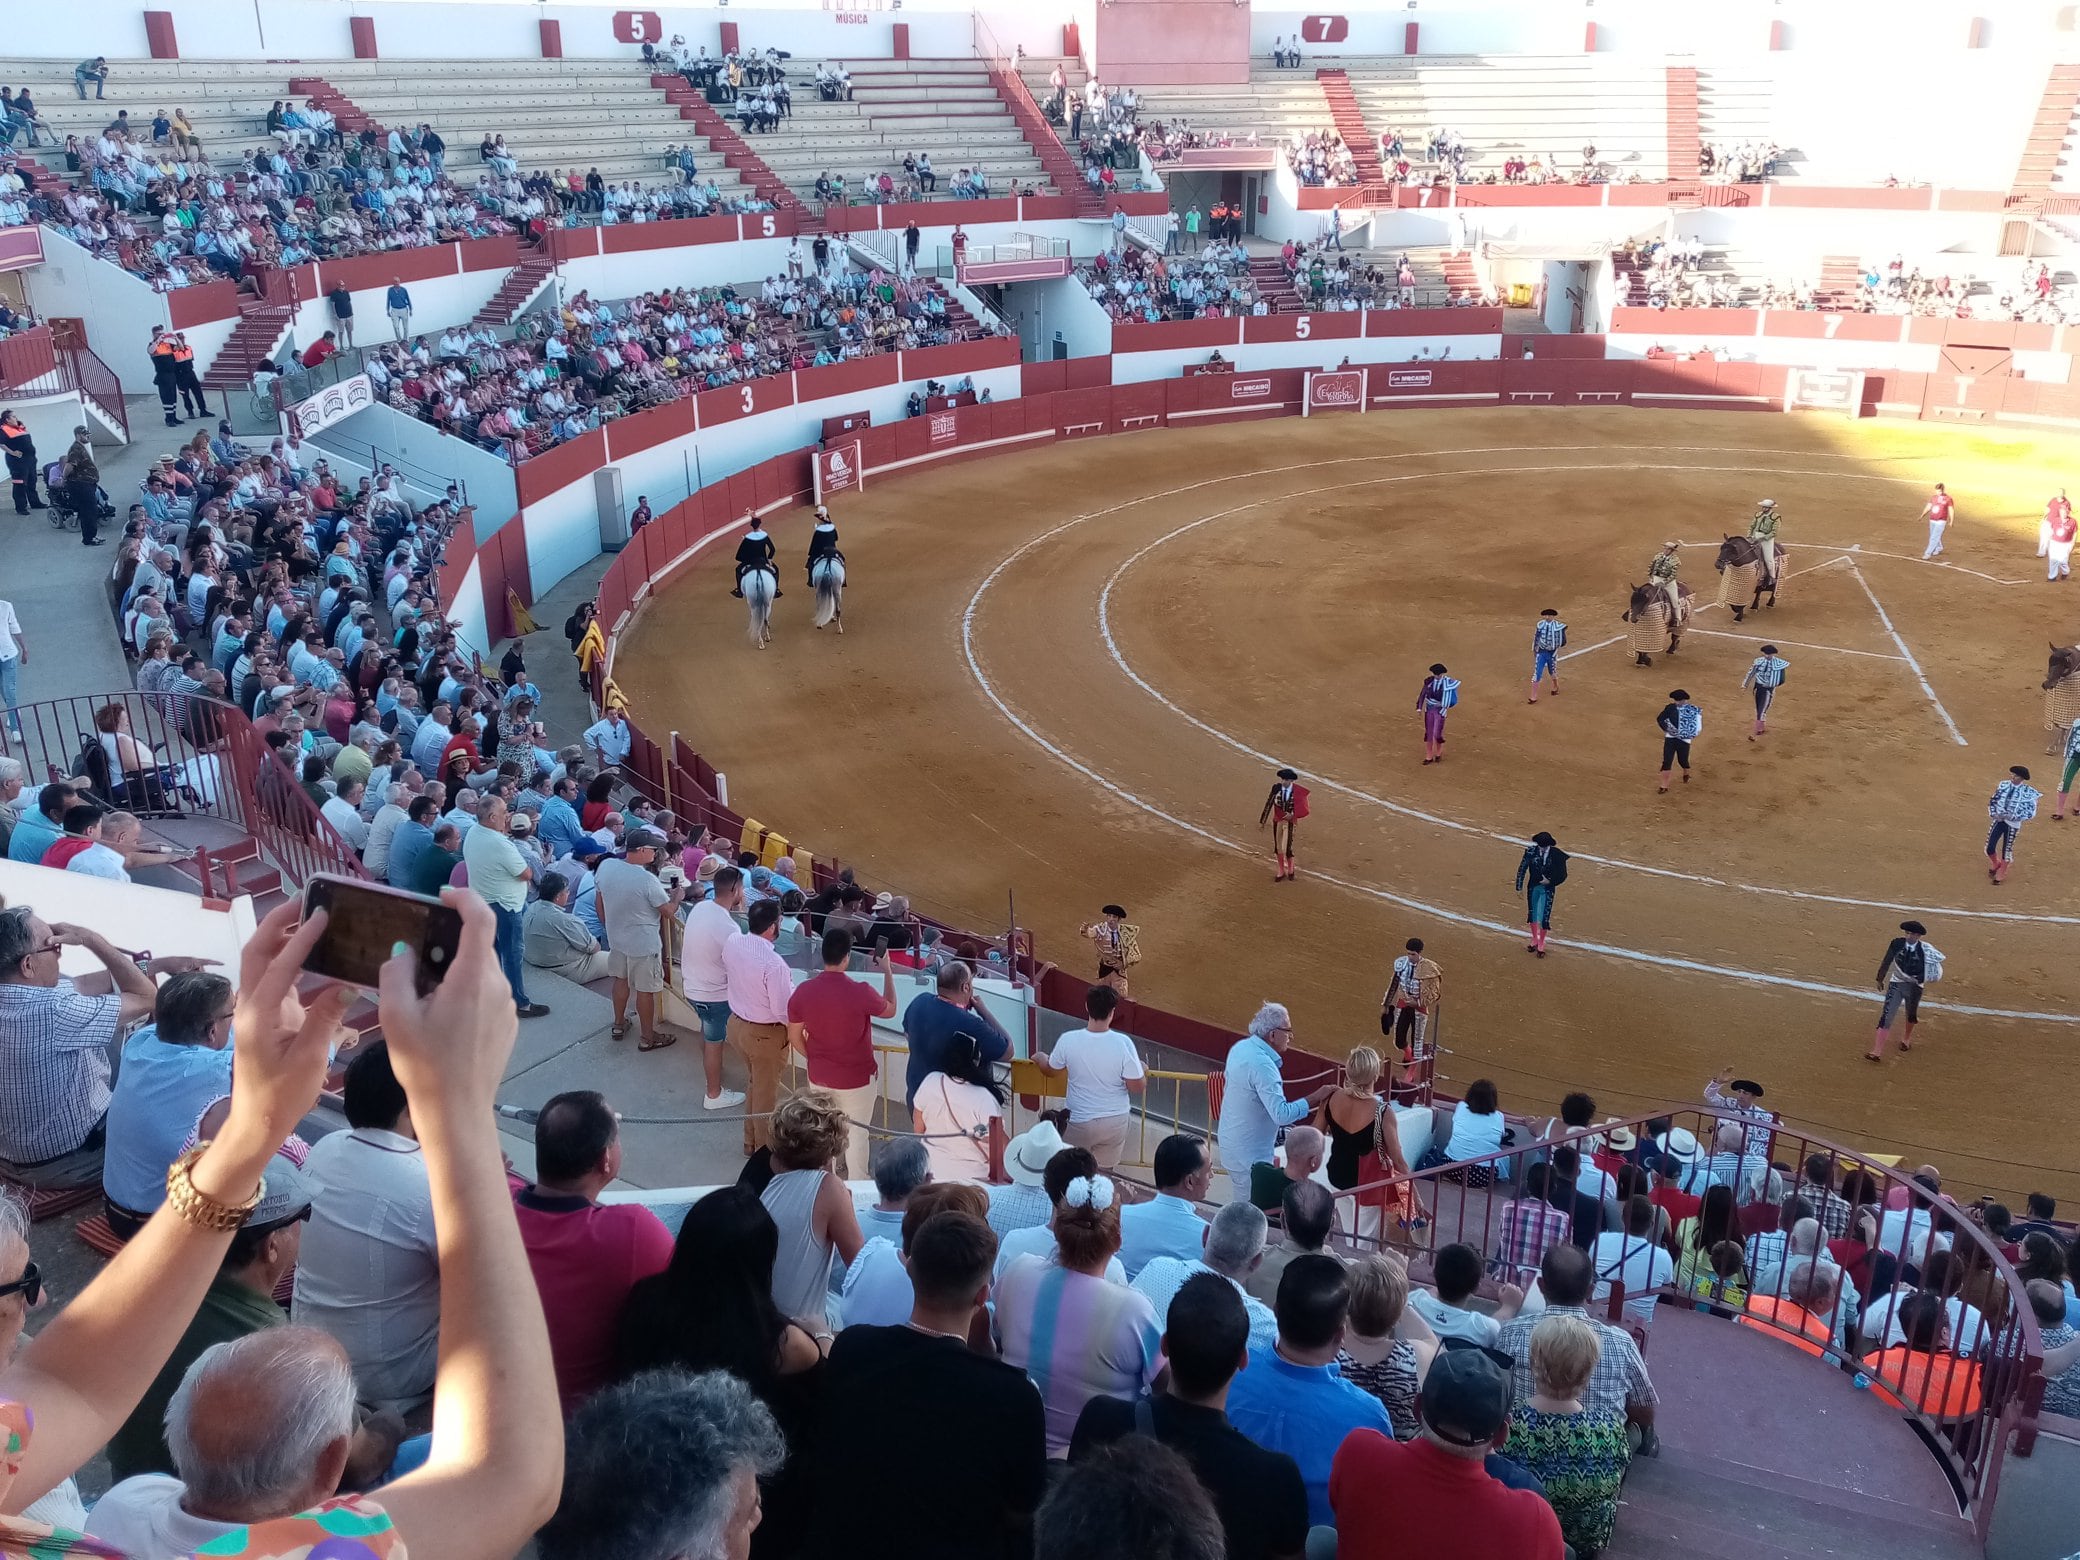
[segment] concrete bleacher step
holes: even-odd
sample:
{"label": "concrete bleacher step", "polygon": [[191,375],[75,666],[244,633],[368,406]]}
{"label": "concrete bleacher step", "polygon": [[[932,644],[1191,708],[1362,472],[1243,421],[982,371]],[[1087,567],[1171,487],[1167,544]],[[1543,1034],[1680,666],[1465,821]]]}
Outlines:
{"label": "concrete bleacher step", "polygon": [[1942,1468],[1901,1414],[1830,1366],[1761,1331],[1666,1301],[1656,1310],[1645,1358],[1660,1398],[1656,1421],[1663,1449],[1658,1459],[1634,1459],[1609,1560],[1664,1560],[1674,1554],[1705,1560],[1975,1560],[1981,1555]]}
{"label": "concrete bleacher step", "polygon": [[1665,1437],[1660,1458],[1634,1460],[1625,1485],[1613,1543],[1601,1553],[1605,1560],[1665,1560],[1679,1554],[1690,1560],[1983,1560],[1982,1552],[1961,1520],[1944,1532],[1873,1509],[1875,1502],[1844,1503],[1838,1491],[1776,1472],[1761,1478],[1758,1470],[1737,1470],[1717,1460],[1691,1457],[1670,1448]]}

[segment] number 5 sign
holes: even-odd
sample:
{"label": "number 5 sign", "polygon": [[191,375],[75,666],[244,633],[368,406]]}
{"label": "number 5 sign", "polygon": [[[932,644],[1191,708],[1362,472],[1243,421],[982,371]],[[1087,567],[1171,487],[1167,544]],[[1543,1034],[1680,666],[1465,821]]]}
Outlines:
{"label": "number 5 sign", "polygon": [[658,43],[663,40],[661,21],[656,12],[620,11],[612,19],[613,35],[617,41],[635,44],[646,42]]}

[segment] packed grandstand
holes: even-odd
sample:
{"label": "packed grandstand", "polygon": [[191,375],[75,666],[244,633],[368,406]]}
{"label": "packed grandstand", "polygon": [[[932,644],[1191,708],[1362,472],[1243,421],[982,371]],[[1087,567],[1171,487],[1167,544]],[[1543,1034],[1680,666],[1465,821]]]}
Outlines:
{"label": "packed grandstand", "polygon": [[[1659,1055],[1598,1035],[1593,1004],[1541,1010],[1566,1059],[1475,1021],[1476,932],[1540,975],[1566,861],[1550,834],[1497,833],[1532,897],[1507,926],[1415,875],[1331,904],[1293,961],[1263,895],[1353,887],[1308,854],[1331,799],[1460,835],[1458,803],[1409,804],[1279,766],[1248,843],[1044,727],[1080,691],[1070,660],[977,650],[1000,577],[1132,671],[1129,564],[1225,514],[1192,494],[1326,465],[1609,447],[1648,473],[1705,465],[1683,413],[1806,412],[1784,448],[1727,434],[1745,467],[1819,485],[1927,447],[1856,442],[1877,418],[1958,425],[2035,476],[2075,428],[2071,24],[1886,17],[1918,51],[1844,82],[1839,19],[1736,4],[1739,47],[1689,19],[1556,25],[1536,8],[1221,16],[1159,0],[1069,23],[959,11],[644,13],[481,5],[473,42],[404,3],[340,17],[94,2],[0,25],[0,421],[18,527],[0,620],[0,1554],[738,1560],[833,1554],[1056,1560],[1876,1555],[2055,1560],[2080,1544],[2080,1186],[2069,1158],[1982,1122],[1968,1065],[1935,1075],[1960,1120],[1848,1101],[1823,1069],[1763,1080],[1731,1018],[1704,1044],[1672,1021]],[[2037,557],[1957,567],[2013,594],[2051,750],[1994,795],[1989,892],[2038,796],[2064,816],[2080,759],[2080,651],[2056,604],[2074,520],[2060,495],[1983,501]],[[2035,999],[1931,993],[1937,1025],[2063,1039],[2069,910],[2021,878],[1998,908],[1952,911],[1941,938],[1998,930]],[[1883,928],[1874,1063],[1907,1066],[1941,898],[1765,889],[1802,945],[1821,900]],[[1028,745],[1007,768],[1048,829],[975,797],[919,743],[962,740],[932,674],[955,664]],[[1945,495],[1919,559],[1843,541],[1830,580],[1867,593],[1888,638],[1786,646],[1910,668],[1945,723],[1952,716],[1862,569],[1875,557],[1944,568]],[[1637,596],[1625,622],[1527,627],[1531,703],[1573,654],[1673,654]],[[1166,518],[1085,600],[1073,561],[1004,573],[1057,535],[1143,505]],[[1845,1024],[1850,991],[1744,946],[1773,1027]],[[1672,1008],[1711,1008],[1722,949],[1645,955]],[[1208,679],[1248,688],[1256,620],[1202,610]],[[815,753],[846,794],[783,817],[753,784]],[[1562,424],[1476,449],[1424,443],[1461,414]],[[1438,662],[1416,698],[1431,765],[1461,686]],[[1454,569],[1398,555],[1448,640]],[[1244,569],[1318,654],[1298,578]],[[1336,552],[1336,486],[1281,522]],[[1692,778],[1680,689],[1652,740]],[[1096,888],[1153,818],[1137,890]],[[989,853],[918,847],[942,811]],[[1122,449],[1177,478],[1107,486]],[[1989,1089],[2049,1096],[2058,1080],[1988,1070]],[[1179,571],[1196,583],[1232,564],[1212,541]],[[1617,957],[1563,922],[1552,952]],[[1575,881],[1635,866],[1581,851]],[[1037,790],[1036,748],[1074,789]]]}

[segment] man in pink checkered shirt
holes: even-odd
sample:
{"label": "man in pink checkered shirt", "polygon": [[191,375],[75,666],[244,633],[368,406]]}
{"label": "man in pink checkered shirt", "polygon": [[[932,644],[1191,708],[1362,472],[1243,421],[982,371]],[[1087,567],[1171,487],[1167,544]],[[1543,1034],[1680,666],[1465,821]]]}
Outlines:
{"label": "man in pink checkered shirt", "polygon": [[1544,1162],[1528,1166],[1523,1175],[1521,1196],[1506,1203],[1501,1210],[1496,1251],[1497,1276],[1524,1284],[1536,1272],[1546,1251],[1553,1246],[1569,1242],[1573,1224],[1569,1212],[1551,1204],[1546,1197],[1549,1168]]}

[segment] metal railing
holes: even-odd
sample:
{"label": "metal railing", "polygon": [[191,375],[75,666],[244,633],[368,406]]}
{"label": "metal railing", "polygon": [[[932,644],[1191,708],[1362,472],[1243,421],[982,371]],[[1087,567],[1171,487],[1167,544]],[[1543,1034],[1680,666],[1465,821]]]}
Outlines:
{"label": "metal railing", "polygon": [[[1490,1285],[1528,1282],[1547,1248],[1565,1241],[1592,1248],[1599,1233],[1623,1233],[1631,1196],[1645,1196],[1657,1210],[1647,1238],[1675,1259],[1674,1278],[1655,1293],[1660,1304],[1690,1305],[1797,1341],[1905,1412],[1938,1459],[1983,1542],[1988,1530],[2000,1463],[2011,1435],[2019,1456],[2029,1452],[2044,1391],[2042,1335],[2015,1267],[1965,1207],[1943,1198],[1876,1156],[1851,1150],[1766,1117],[1703,1104],[1546,1135],[1533,1121],[1512,1120],[1504,1148],[1455,1162],[1446,1141],[1407,1174],[1338,1191],[1362,1209],[1379,1209],[1377,1228],[1353,1232],[1353,1244],[1432,1256],[1444,1245],[1463,1242],[1485,1259]],[[1823,1344],[1787,1287],[1801,1255],[1787,1251],[1794,1197],[1824,1228],[1818,1255],[1842,1270],[1882,1330],[1873,1342],[1839,1291]],[[1905,1288],[1926,1285],[1973,1308],[1950,1307],[1972,1336],[1947,1337],[1932,1353],[1891,1345]],[[1615,1276],[1622,1254],[1597,1287],[1615,1306],[1628,1298]],[[1553,1166],[1559,1149],[1577,1155],[1582,1174],[1563,1182]],[[1644,1343],[1647,1333],[1636,1310],[1627,1319]],[[1621,1151],[1609,1145],[1614,1133],[1635,1146]],[[1591,1171],[1600,1172],[1589,1193],[1580,1190]]]}
{"label": "metal railing", "polygon": [[[275,869],[292,891],[319,871],[356,878],[368,876],[354,852],[334,831],[288,767],[269,750],[264,736],[235,705],[203,697],[124,690],[23,704],[14,713],[19,729],[0,732],[0,753],[24,763],[27,806],[35,807],[34,792],[54,779],[81,778],[103,804],[133,812],[169,838],[180,839],[168,826],[187,820],[211,820],[253,841],[253,851],[242,851],[235,837],[200,846],[195,871],[204,893],[216,893],[219,869],[225,895],[238,893],[237,862],[255,859]],[[134,763],[116,764],[103,733],[130,737],[142,751]]]}
{"label": "metal railing", "polygon": [[31,398],[75,392],[87,397],[129,437],[127,411],[120,379],[97,355],[83,345],[58,343],[49,326],[38,326],[0,339],[0,396]]}

